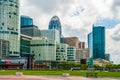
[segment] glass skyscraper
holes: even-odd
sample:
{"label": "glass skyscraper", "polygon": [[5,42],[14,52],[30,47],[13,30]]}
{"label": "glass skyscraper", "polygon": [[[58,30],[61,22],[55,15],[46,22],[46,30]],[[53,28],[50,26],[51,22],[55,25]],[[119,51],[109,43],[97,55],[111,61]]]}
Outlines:
{"label": "glass skyscraper", "polygon": [[33,26],[33,19],[27,16],[21,16],[21,27],[26,27]]}
{"label": "glass skyscraper", "polygon": [[62,32],[61,27],[60,18],[59,20],[58,16],[53,16],[50,21],[49,24],[49,29],[55,29],[60,31],[60,36]]}
{"label": "glass skyscraper", "polygon": [[93,41],[92,32],[88,34],[88,47],[90,50],[90,55],[92,58],[93,52]]}
{"label": "glass skyscraper", "polygon": [[19,21],[20,23],[19,18],[19,0],[0,0],[0,39],[4,40],[9,41],[9,46],[10,44],[9,49],[10,50],[9,52],[10,54],[8,55],[13,56],[20,56],[20,28]]}
{"label": "glass skyscraper", "polygon": [[93,43],[92,42],[93,45],[93,59],[99,58],[104,59],[105,59],[105,27],[101,26],[94,26],[93,29],[92,33],[93,41],[92,39]]}

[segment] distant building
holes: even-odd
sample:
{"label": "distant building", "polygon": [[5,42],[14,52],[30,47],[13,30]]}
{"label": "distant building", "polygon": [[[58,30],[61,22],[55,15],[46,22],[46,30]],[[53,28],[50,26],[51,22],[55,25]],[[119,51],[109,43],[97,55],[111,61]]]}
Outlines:
{"label": "distant building", "polygon": [[21,16],[21,28],[26,27],[33,26],[33,19],[27,16]]}
{"label": "distant building", "polygon": [[111,61],[110,60],[110,54],[105,54],[105,60]]}
{"label": "distant building", "polygon": [[85,42],[79,42],[78,46],[79,44],[79,48],[84,49],[85,49]]}
{"label": "distant building", "polygon": [[28,26],[30,27],[25,27],[21,28],[21,34],[22,34],[32,37],[40,37],[40,29],[39,31],[38,27],[34,26]]}
{"label": "distant building", "polygon": [[19,0],[13,0],[15,1],[11,0],[10,1],[6,0],[0,0],[0,39],[3,40],[9,41],[9,51],[10,49],[9,54],[9,56],[19,57],[20,55],[20,28],[19,21],[20,23],[19,16]]}
{"label": "distant building", "polygon": [[76,60],[76,48],[72,46],[68,46],[67,49],[67,61],[71,62],[75,62]]}
{"label": "distant building", "polygon": [[90,50],[87,48],[83,49],[77,49],[76,52],[76,61],[81,63],[82,58],[83,59],[87,59],[85,60],[88,61],[90,57]]}
{"label": "distant building", "polygon": [[90,50],[90,56],[93,57],[93,40],[92,33],[89,33],[88,36],[88,47]]}
{"label": "distant building", "polygon": [[47,29],[54,29],[59,30],[60,34],[61,37],[62,32],[60,20],[58,17],[59,16],[53,16],[50,21],[49,24],[49,28]]}
{"label": "distant building", "polygon": [[77,48],[79,48],[78,43],[79,45],[79,39],[76,37],[68,37],[64,38],[64,43],[68,44],[69,46],[73,46]]}
{"label": "distant building", "polygon": [[94,59],[98,58],[105,59],[105,27],[101,26],[94,26],[93,29],[92,33],[93,35],[93,59]]}
{"label": "distant building", "polygon": [[60,32],[58,30],[52,29],[50,30],[40,30],[40,33],[42,37],[47,37],[49,41],[50,40],[54,40],[59,43],[60,43]]}

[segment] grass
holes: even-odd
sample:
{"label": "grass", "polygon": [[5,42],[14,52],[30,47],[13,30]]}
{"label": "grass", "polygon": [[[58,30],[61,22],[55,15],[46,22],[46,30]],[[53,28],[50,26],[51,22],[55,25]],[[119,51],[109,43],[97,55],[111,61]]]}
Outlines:
{"label": "grass", "polygon": [[[70,73],[71,76],[86,76],[86,72],[88,71],[75,71],[63,70],[59,70],[55,71],[54,69],[54,71],[50,70],[0,70],[0,75],[15,75],[16,72],[23,72],[24,75],[62,75],[64,73]],[[116,78],[120,78],[120,72],[98,72],[98,77],[107,77]]]}

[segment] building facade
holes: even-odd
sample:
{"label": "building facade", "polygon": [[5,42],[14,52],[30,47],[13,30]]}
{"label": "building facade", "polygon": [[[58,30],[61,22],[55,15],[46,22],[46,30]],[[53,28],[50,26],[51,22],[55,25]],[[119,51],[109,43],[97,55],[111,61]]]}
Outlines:
{"label": "building facade", "polygon": [[21,25],[19,26],[24,27],[33,26],[33,19],[27,16],[21,16]]}
{"label": "building facade", "polygon": [[5,58],[3,57],[8,57],[9,55],[9,41],[4,40],[0,40],[0,59]]}
{"label": "building facade", "polygon": [[53,16],[50,21],[49,24],[49,28],[47,29],[54,29],[59,30],[61,36],[62,32],[60,20],[58,17],[59,16]]}
{"label": "building facade", "polygon": [[76,60],[76,48],[72,46],[68,46],[67,49],[67,61],[71,62],[75,62]]}
{"label": "building facade", "polygon": [[68,45],[66,44],[60,43],[56,45],[56,61],[62,62],[66,62],[67,60],[67,49]]}
{"label": "building facade", "polygon": [[32,37],[21,34],[20,37],[20,54],[22,57],[26,57],[26,55],[30,54],[30,42],[31,44]]}
{"label": "building facade", "polygon": [[32,37],[40,37],[40,29],[39,31],[38,27],[34,26],[29,26],[27,27],[22,27],[21,30],[21,34],[22,34]]}
{"label": "building facade", "polygon": [[30,53],[36,55],[34,56],[35,62],[53,61],[56,61],[56,42],[52,40],[48,40],[47,38],[43,37],[44,38],[37,37],[33,37],[31,41],[31,46],[30,44],[31,48]]}
{"label": "building facade", "polygon": [[64,43],[68,44],[69,46],[73,46],[77,48],[79,48],[78,43],[79,45],[79,39],[76,37],[68,37],[64,38]]}
{"label": "building facade", "polygon": [[77,49],[76,52],[76,61],[81,63],[81,60],[84,59],[87,61],[89,60],[90,56],[90,50],[87,48],[83,49]]}
{"label": "building facade", "polygon": [[84,49],[85,49],[85,42],[79,42],[78,46],[79,44],[79,48]]}
{"label": "building facade", "polygon": [[92,33],[93,35],[93,59],[94,59],[98,58],[105,59],[105,27],[101,26],[94,26],[93,29]]}
{"label": "building facade", "polygon": [[40,33],[42,37],[47,37],[49,41],[50,40],[53,40],[59,43],[60,43],[60,32],[57,30],[53,30],[55,29],[51,30],[40,30]]}
{"label": "building facade", "polygon": [[90,50],[90,56],[93,57],[93,38],[92,33],[89,33],[87,37],[88,41],[88,47]]}
{"label": "building facade", "polygon": [[9,54],[11,56],[20,56],[20,26],[19,22],[20,24],[19,15],[19,0],[0,0],[0,39],[4,40],[9,41],[10,46],[9,47],[9,51],[10,49]]}

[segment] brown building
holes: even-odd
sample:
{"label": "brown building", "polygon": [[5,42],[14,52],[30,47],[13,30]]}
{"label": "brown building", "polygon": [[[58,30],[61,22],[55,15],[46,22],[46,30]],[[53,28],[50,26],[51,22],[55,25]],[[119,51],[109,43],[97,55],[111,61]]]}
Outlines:
{"label": "brown building", "polygon": [[78,43],[79,45],[79,39],[76,37],[68,37],[64,38],[64,43],[68,44],[69,46],[73,46],[77,48],[79,48]]}
{"label": "brown building", "polygon": [[80,49],[85,49],[85,42],[79,42],[79,44],[78,44]]}

